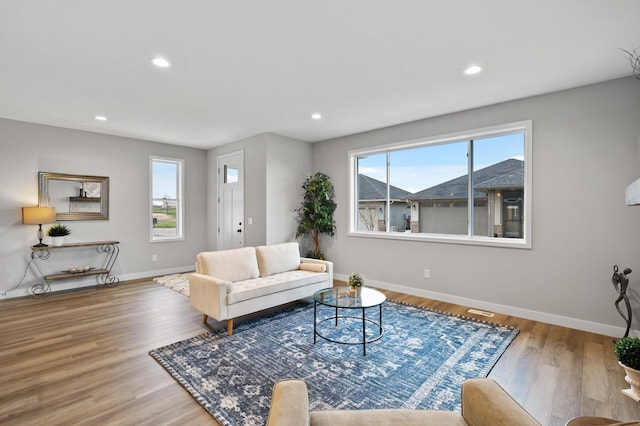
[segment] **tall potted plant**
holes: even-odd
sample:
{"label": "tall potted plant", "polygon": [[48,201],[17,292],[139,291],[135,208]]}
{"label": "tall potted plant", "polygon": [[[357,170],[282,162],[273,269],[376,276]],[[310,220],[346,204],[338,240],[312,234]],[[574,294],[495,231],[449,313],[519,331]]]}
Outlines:
{"label": "tall potted plant", "polygon": [[621,390],[623,393],[638,402],[640,402],[640,338],[634,337],[625,337],[618,340],[614,347],[614,351],[619,363],[624,369],[626,373],[625,380],[630,386],[630,389]]}
{"label": "tall potted plant", "polygon": [[313,175],[309,175],[302,186],[304,193],[301,205],[296,211],[298,214],[298,225],[296,233],[296,238],[310,234],[313,242],[313,250],[307,253],[307,257],[322,259],[324,257],[320,249],[320,236],[324,233],[333,236],[335,233],[335,223],[333,219],[333,215],[337,206],[334,200],[335,196],[334,188],[329,176],[323,173],[319,172]]}

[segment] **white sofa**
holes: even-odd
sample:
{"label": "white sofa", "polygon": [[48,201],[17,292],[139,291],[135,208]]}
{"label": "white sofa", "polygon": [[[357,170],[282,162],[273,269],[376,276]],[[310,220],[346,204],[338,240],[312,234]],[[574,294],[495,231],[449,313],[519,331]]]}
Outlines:
{"label": "white sofa", "polygon": [[192,307],[203,314],[203,324],[209,316],[219,321],[226,320],[228,335],[232,335],[234,318],[286,303],[312,296],[315,291],[333,286],[333,263],[328,261],[300,257],[298,243],[293,242],[267,246],[263,246],[198,253],[196,263],[196,272],[189,274],[190,302]]}

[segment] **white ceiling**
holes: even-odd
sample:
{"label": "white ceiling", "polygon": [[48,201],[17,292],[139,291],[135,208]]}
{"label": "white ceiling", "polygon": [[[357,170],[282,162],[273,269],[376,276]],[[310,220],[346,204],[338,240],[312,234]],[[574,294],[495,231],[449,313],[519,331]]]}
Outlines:
{"label": "white ceiling", "polygon": [[[0,117],[207,149],[257,134],[269,132],[313,142],[461,110],[631,75],[631,66],[620,48],[632,50],[640,45],[640,0],[627,0],[155,0],[0,0]],[[155,55],[165,56],[173,65],[168,69],[157,69],[148,60]],[[461,73],[469,64],[480,64],[485,71],[470,78]],[[97,113],[109,117],[105,123],[93,120]],[[313,112],[321,112],[323,120],[311,120]]]}

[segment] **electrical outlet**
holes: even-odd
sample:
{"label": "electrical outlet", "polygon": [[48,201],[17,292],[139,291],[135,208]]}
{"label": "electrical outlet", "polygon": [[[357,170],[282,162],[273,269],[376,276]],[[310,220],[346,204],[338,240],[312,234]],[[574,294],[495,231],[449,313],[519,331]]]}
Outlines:
{"label": "electrical outlet", "polygon": [[430,269],[424,269],[424,277],[425,279],[429,279],[430,277]]}
{"label": "electrical outlet", "polygon": [[152,257],[152,261],[154,261],[154,262],[158,260],[158,258],[157,254],[153,254]]}

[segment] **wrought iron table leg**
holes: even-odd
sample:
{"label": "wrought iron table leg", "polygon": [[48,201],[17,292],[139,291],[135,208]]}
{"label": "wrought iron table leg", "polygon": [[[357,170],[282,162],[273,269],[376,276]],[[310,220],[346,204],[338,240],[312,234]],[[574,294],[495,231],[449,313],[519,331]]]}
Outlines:
{"label": "wrought iron table leg", "polygon": [[98,253],[103,253],[107,255],[105,266],[104,268],[107,272],[99,276],[103,284],[109,287],[116,286],[119,284],[119,278],[111,274],[111,271],[114,265],[119,253],[119,246],[116,244],[103,244],[97,248]]}
{"label": "wrought iron table leg", "polygon": [[365,308],[362,308],[362,331],[363,351],[363,356],[366,356],[366,325],[365,312]]}

